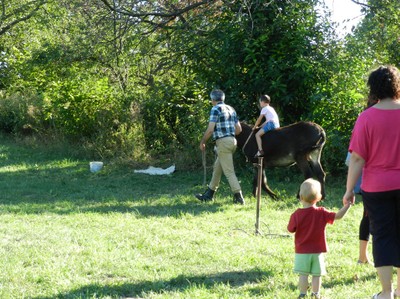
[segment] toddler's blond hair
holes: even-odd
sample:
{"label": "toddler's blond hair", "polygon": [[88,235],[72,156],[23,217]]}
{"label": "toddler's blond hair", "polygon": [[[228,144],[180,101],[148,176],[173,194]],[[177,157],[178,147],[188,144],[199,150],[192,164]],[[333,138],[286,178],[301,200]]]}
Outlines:
{"label": "toddler's blond hair", "polygon": [[301,183],[300,190],[299,196],[300,194],[300,199],[304,201],[309,203],[313,203],[317,202],[322,199],[321,190],[321,186],[320,182],[314,179],[310,178]]}

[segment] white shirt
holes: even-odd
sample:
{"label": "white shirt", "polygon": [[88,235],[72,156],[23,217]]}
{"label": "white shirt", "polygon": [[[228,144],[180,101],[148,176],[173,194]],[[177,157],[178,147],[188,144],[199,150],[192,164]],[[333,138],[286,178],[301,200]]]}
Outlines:
{"label": "white shirt", "polygon": [[275,123],[276,127],[280,127],[279,119],[277,114],[274,108],[268,105],[264,107],[263,107],[260,113],[260,115],[264,115],[264,116],[266,120],[263,124],[263,126],[268,122],[272,121],[273,122]]}

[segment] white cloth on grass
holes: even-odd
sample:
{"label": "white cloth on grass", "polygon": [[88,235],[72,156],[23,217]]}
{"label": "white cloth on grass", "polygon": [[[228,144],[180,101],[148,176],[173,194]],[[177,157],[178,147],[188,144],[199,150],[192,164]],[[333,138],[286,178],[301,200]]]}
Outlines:
{"label": "white cloth on grass", "polygon": [[146,169],[138,170],[134,170],[135,173],[142,173],[152,175],[167,175],[173,173],[175,170],[175,165],[173,165],[165,169],[161,168],[150,166]]}

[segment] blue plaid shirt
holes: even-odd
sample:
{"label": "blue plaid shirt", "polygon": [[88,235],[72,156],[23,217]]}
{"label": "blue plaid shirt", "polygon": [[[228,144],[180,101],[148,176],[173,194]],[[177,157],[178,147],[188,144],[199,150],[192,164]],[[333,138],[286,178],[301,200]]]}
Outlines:
{"label": "blue plaid shirt", "polygon": [[235,136],[235,125],[238,121],[237,115],[235,110],[230,106],[222,102],[220,102],[212,108],[210,114],[209,122],[215,122],[216,124],[213,134],[213,139],[216,140],[225,137],[231,136]]}

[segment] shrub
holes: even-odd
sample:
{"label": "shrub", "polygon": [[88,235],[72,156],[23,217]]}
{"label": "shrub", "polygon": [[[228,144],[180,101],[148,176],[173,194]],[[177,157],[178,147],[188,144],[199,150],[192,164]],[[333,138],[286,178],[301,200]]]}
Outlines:
{"label": "shrub", "polygon": [[47,125],[46,121],[44,120],[42,106],[42,99],[36,93],[25,93],[26,94],[16,93],[11,95],[7,95],[4,93],[0,95],[0,130],[7,133],[20,134],[28,134],[42,132]]}
{"label": "shrub", "polygon": [[346,156],[353,126],[358,115],[363,110],[363,95],[351,90],[349,91],[340,92],[330,98],[325,95],[323,96],[316,96],[313,100],[313,105],[314,109],[312,113],[312,119],[323,127],[327,135],[327,142],[322,155],[322,164],[324,165],[325,171],[335,174],[345,173],[346,167],[344,163]]}

